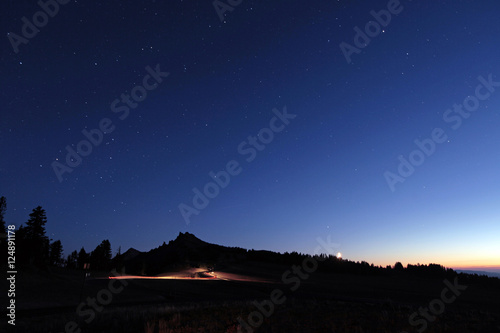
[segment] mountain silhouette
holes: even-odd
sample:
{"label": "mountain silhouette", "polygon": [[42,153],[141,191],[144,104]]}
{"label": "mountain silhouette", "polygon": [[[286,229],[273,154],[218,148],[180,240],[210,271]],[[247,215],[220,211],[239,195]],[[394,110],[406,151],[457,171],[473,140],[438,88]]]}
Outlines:
{"label": "mountain silhouette", "polygon": [[126,261],[130,260],[134,258],[143,252],[137,250],[133,248],[129,248],[128,250],[121,255],[121,259],[124,261]]}
{"label": "mountain silhouette", "polygon": [[171,241],[167,244],[164,243],[160,246],[147,252],[141,252],[131,248],[117,258],[122,264],[128,274],[138,274],[145,275],[158,274],[167,271],[192,267],[211,267],[223,265],[239,260],[245,259],[247,250],[240,248],[234,248],[208,243],[198,238],[194,235],[188,232],[184,233],[180,232],[176,239]]}
{"label": "mountain silhouette", "polygon": [[[141,252],[135,249],[131,248],[124,253],[114,258],[115,267],[120,270],[124,268],[126,274],[137,275],[155,275],[183,271],[194,268],[209,271],[214,270],[218,272],[235,273],[251,276],[280,279],[283,273],[290,269],[291,265],[304,265],[305,261],[314,262],[310,255],[292,252],[279,253],[265,250],[249,250],[237,247],[229,247],[205,242],[189,232],[180,232],[177,238],[147,252]],[[405,269],[399,262],[392,266],[375,266],[364,261],[356,262],[336,257],[332,255],[320,254],[315,259],[318,271],[326,273],[386,276],[408,276],[445,278],[452,279],[458,275],[453,269],[443,267],[439,264],[415,265],[408,264]],[[470,282],[478,280],[485,285],[499,286],[500,281],[498,278],[465,274],[460,274],[462,280]]]}

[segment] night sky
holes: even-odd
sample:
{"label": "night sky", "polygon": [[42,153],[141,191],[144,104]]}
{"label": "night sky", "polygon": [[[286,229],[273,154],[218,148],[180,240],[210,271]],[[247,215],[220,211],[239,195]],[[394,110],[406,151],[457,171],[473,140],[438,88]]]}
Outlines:
{"label": "night sky", "polygon": [[[448,267],[500,266],[500,150],[500,33],[498,1],[325,1],[220,1],[216,10],[213,1],[74,1],[47,7],[53,15],[39,14],[44,9],[35,1],[7,1],[0,3],[1,53],[0,194],[7,198],[6,224],[22,225],[34,207],[40,205],[47,211],[49,238],[62,241],[66,255],[82,246],[90,252],[104,239],[109,239],[114,252],[132,247],[144,252],[187,231],[208,242],[246,248],[313,253],[318,237],[330,237],[346,259],[372,262],[377,265],[440,263]],[[208,199],[192,198],[210,182]],[[68,150],[80,155],[66,161]]]}

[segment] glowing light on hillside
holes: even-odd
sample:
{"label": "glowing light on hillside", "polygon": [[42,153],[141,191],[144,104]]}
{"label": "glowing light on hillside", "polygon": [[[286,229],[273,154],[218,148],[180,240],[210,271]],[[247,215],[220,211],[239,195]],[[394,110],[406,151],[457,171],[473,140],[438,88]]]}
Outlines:
{"label": "glowing light on hillside", "polygon": [[342,258],[342,255],[339,251],[336,256],[339,260],[340,259]]}

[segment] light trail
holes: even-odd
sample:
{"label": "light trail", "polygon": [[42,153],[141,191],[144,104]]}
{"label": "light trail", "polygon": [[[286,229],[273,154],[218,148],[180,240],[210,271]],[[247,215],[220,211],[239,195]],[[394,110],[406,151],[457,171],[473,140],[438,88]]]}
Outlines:
{"label": "light trail", "polygon": [[115,279],[119,280],[124,279],[164,279],[185,280],[205,280],[218,279],[216,275],[213,275],[209,273],[202,273],[209,276],[205,277],[198,277],[200,276],[193,277],[185,276],[187,277],[177,276],[141,276],[133,275],[113,276],[109,276],[108,279]]}

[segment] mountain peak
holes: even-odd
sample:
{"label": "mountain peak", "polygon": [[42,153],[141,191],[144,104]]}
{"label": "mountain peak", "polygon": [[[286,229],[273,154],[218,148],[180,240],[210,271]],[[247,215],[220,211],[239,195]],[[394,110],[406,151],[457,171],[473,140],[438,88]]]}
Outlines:
{"label": "mountain peak", "polygon": [[209,244],[205,242],[196,237],[195,235],[188,232],[184,233],[180,232],[176,239],[172,243],[186,245],[190,247],[197,247],[206,245]]}
{"label": "mountain peak", "polygon": [[129,248],[127,251],[122,254],[123,261],[124,260],[128,260],[132,259],[136,257],[143,252],[137,250],[133,248]]}

